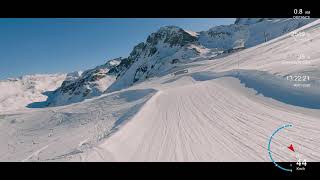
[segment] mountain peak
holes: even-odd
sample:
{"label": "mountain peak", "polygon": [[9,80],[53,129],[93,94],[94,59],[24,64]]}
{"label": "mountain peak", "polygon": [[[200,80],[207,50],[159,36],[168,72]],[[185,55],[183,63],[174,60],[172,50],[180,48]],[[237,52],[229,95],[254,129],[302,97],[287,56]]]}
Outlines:
{"label": "mountain peak", "polygon": [[159,29],[159,31],[174,31],[179,32],[177,31],[183,30],[183,29],[177,26],[171,25],[167,26],[164,26]]}
{"label": "mountain peak", "polygon": [[157,32],[151,34],[147,39],[146,43],[148,44],[155,45],[162,42],[162,43],[166,43],[170,45],[170,47],[175,46],[179,46],[181,47],[189,43],[193,42],[197,40],[197,38],[191,35],[187,32],[182,29],[182,28],[175,26],[163,26],[165,27],[161,27]]}

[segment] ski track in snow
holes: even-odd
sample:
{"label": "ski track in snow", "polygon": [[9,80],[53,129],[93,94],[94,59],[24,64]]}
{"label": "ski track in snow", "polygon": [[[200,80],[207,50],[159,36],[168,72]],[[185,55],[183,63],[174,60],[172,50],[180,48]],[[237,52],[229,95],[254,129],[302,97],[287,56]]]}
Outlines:
{"label": "ski track in snow", "polygon": [[43,147],[36,151],[26,158],[27,159],[22,160],[22,162],[24,162],[28,161],[33,158],[37,158],[38,161],[39,159],[39,154],[43,151],[49,147],[49,145],[47,145]]}
{"label": "ski track in snow", "polygon": [[[308,102],[301,104],[293,102],[286,102],[284,98],[266,92],[276,87],[298,98],[309,97],[311,93],[317,95],[320,89],[319,84],[320,54],[309,47],[320,47],[319,27],[320,19],[298,30],[306,29],[313,41],[306,41],[296,42],[289,34],[254,47],[221,58],[196,61],[188,65],[188,73],[175,76],[171,74],[141,82],[127,89],[107,94],[79,103],[66,106],[10,113],[0,116],[0,161],[163,161],[270,161],[268,154],[268,141],[274,131],[285,124],[290,124],[294,126],[278,133],[274,138],[272,145],[273,158],[277,161],[296,161],[297,154],[308,161],[320,161],[320,111],[315,104],[319,98],[307,98]],[[308,72],[313,79],[311,89],[294,89],[284,80],[286,75],[294,74]],[[311,64],[305,65],[281,64],[282,61],[289,60],[288,53],[310,53],[312,57]],[[294,144],[297,148],[294,154],[285,148],[290,144]],[[264,89],[261,90],[261,81],[264,77]],[[279,81],[269,77],[281,77]],[[252,84],[247,79],[257,82]]]}
{"label": "ski track in snow", "polygon": [[[200,82],[185,75],[178,78],[168,76],[152,82],[141,83],[140,87],[146,86],[157,87],[159,91],[144,106],[125,126],[100,145],[99,154],[105,152],[111,158],[106,161],[270,161],[267,148],[269,138],[275,129],[285,124],[291,123],[294,127],[278,134],[272,144],[273,158],[279,161],[296,161],[297,154],[293,154],[285,149],[291,142],[300,148],[296,151],[300,157],[305,158],[309,161],[320,161],[320,141],[319,137],[320,131],[319,110],[290,105],[272,98],[257,94],[254,89],[258,87],[245,88],[236,77],[220,77],[216,79],[210,78]],[[293,38],[286,35],[266,43],[223,58],[196,64],[201,64],[188,70],[193,73],[207,71],[218,72],[224,72],[239,68],[250,70],[259,70],[283,77],[288,74],[300,73],[319,66],[319,54],[315,56],[311,65],[282,65],[280,60],[292,60],[285,55],[292,53],[314,53],[310,46],[315,47],[319,42],[317,21],[308,25],[310,34],[313,38],[313,42],[294,42]],[[102,160],[94,154],[98,153],[94,150],[87,152],[85,161],[97,161]],[[300,90],[306,95],[311,92],[319,92],[318,78],[312,85],[313,90]],[[293,88],[288,88],[286,81],[280,82],[278,88],[283,88],[294,94]],[[263,74],[260,80],[265,77],[271,85],[275,83]],[[256,75],[249,72],[249,76],[255,77]]]}
{"label": "ski track in snow", "polygon": [[[320,128],[320,123],[316,118],[304,116],[293,111],[284,111],[272,106],[272,104],[259,104],[255,98],[246,98],[245,88],[233,78],[220,78],[222,79],[193,84],[158,92],[129,123],[99,146],[107,152],[107,154],[113,154],[112,159],[107,159],[107,161],[113,160],[120,161],[269,161],[267,150],[267,144],[271,133],[277,128],[290,121],[297,129],[292,132],[288,132],[276,142],[285,146],[291,142],[297,145],[302,145],[307,149],[313,150],[303,155],[310,161],[314,161],[320,158],[320,151],[313,151],[317,147],[319,147],[320,142],[306,143],[309,139],[316,139]],[[274,157],[282,161],[295,161],[284,151],[275,152]],[[96,156],[96,153],[102,154],[100,148],[98,152],[94,151],[93,155],[87,156],[89,161],[96,161],[101,160],[100,156]],[[227,84],[238,84],[238,87],[231,87]],[[310,126],[313,127],[310,131]]]}

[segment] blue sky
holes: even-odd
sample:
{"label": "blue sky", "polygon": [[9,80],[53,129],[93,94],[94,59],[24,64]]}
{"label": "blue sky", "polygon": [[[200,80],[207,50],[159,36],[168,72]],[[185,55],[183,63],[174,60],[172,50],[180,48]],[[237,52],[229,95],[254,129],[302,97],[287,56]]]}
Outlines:
{"label": "blue sky", "polygon": [[119,19],[115,18],[99,18],[95,19],[89,18],[78,18],[74,19],[70,18],[50,19],[43,18],[35,19],[23,18],[17,19],[7,18],[0,18],[0,79],[4,79],[10,77],[16,77],[27,74],[46,73],[62,73],[88,69],[104,63],[106,60],[118,57],[126,57],[131,51],[134,45],[144,41],[150,33],[157,31],[160,27],[168,25],[175,25],[188,30],[199,31],[206,30],[216,25],[229,24],[234,22],[235,18],[145,18],[147,19],[123,18]]}

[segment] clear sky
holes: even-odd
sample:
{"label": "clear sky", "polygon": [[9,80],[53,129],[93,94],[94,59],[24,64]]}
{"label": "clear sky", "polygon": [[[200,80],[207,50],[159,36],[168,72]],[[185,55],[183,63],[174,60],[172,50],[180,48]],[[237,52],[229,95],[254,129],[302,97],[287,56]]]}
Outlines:
{"label": "clear sky", "polygon": [[10,77],[16,77],[27,74],[46,73],[63,73],[92,68],[105,62],[109,59],[128,56],[134,46],[139,43],[145,41],[148,35],[153,32],[157,31],[160,27],[168,25],[175,25],[188,30],[197,31],[207,30],[213,26],[225,24],[231,24],[236,20],[233,18],[161,18],[149,18],[143,19],[127,18],[99,18],[95,19],[89,18],[78,18],[74,19],[70,18],[51,19],[41,18],[36,19],[24,18],[17,19],[7,18],[0,18],[0,79],[4,79]]}

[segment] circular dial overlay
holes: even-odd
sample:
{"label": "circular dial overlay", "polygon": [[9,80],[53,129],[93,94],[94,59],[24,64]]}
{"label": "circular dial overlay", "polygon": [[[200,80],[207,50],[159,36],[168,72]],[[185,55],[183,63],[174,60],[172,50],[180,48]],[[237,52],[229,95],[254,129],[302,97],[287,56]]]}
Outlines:
{"label": "circular dial overlay", "polygon": [[290,172],[297,171],[302,171],[306,170],[308,158],[312,156],[312,152],[311,148],[307,146],[302,135],[299,133],[299,129],[291,124],[286,124],[281,126],[274,130],[269,139],[268,146],[268,154],[270,159],[274,164],[278,168],[284,171]]}

